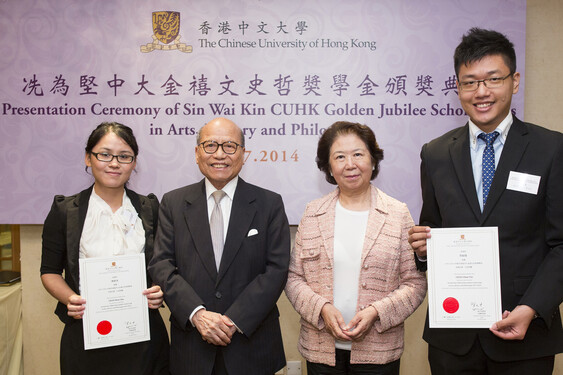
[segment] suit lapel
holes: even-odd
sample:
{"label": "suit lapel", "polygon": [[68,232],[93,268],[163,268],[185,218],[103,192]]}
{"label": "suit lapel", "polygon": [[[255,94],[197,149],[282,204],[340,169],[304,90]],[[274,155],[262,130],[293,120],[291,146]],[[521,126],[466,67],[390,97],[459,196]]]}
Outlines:
{"label": "suit lapel", "polygon": [[153,247],[151,235],[154,229],[153,226],[153,217],[152,208],[149,201],[141,201],[141,200],[138,194],[126,188],[126,193],[142,222],[145,235],[145,261],[147,266],[152,256],[152,251],[150,251]]}
{"label": "suit lapel", "polygon": [[205,183],[203,179],[196,189],[189,191],[185,198],[186,204],[184,211],[184,216],[189,232],[194,243],[196,252],[198,253],[206,270],[213,279],[216,279],[217,275],[210,230],[209,226],[205,188]]}
{"label": "suit lapel", "polygon": [[371,186],[371,201],[370,208],[362,252],[362,260],[361,264],[364,264],[365,259],[369,253],[371,249],[375,249],[375,243],[384,225],[386,216],[388,212],[387,206],[374,186]]}
{"label": "suit lapel", "polygon": [[325,251],[331,266],[334,267],[334,237],[335,215],[335,208],[337,201],[339,198],[340,190],[336,189],[330,194],[317,211],[317,220]]}
{"label": "suit lapel", "polygon": [[256,208],[254,202],[256,198],[250,193],[248,184],[239,177],[233,200],[227,233],[217,279],[218,284],[226,273],[237,254],[241,246],[242,242],[246,237],[256,213]]}
{"label": "suit lapel", "polygon": [[481,219],[482,224],[489,215],[506,189],[508,179],[510,172],[516,169],[525,151],[529,141],[527,137],[528,130],[524,123],[515,118],[511,126],[495,172],[485,207]]}
{"label": "suit lapel", "polygon": [[471,157],[469,145],[469,133],[468,124],[460,129],[453,137],[450,146],[450,156],[457,176],[465,196],[476,218],[481,218],[481,211],[478,200],[472,168]]}
{"label": "suit lapel", "polygon": [[88,208],[89,200],[92,192],[93,186],[88,189],[83,191],[76,196],[67,212],[66,234],[67,250],[67,257],[69,273],[72,278],[76,288],[79,288],[79,265],[78,261],[79,257],[79,252],[80,240]]}

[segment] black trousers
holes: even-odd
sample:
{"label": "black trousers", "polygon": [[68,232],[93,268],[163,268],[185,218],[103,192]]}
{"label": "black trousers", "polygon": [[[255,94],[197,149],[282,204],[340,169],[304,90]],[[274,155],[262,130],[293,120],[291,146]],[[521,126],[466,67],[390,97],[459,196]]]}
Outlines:
{"label": "black trousers", "polygon": [[350,364],[350,351],[346,350],[336,349],[336,363],[334,367],[324,364],[314,363],[307,361],[307,375],[354,375],[358,374],[367,375],[399,375],[400,363],[400,359],[386,364]]}
{"label": "black trousers", "polygon": [[466,355],[459,356],[439,349],[430,345],[428,351],[428,357],[432,375],[537,375],[551,375],[554,367],[554,356],[544,357],[535,359],[505,362],[499,362],[491,360],[484,352],[478,338],[471,349]]}
{"label": "black trousers", "polygon": [[211,375],[228,375],[224,361],[222,353],[222,350],[218,349],[220,350],[217,350],[213,369]]}
{"label": "black trousers", "polygon": [[211,375],[228,375],[228,372],[226,368],[221,350],[218,350],[216,356],[213,369]]}

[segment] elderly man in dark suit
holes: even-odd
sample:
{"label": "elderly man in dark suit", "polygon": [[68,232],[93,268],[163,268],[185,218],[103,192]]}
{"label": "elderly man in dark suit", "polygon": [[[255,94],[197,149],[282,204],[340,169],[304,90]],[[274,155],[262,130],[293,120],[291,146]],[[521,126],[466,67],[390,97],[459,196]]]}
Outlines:
{"label": "elderly man in dark suit", "polygon": [[170,368],[172,374],[215,375],[272,375],[286,364],[276,303],[286,283],[290,253],[290,239],[288,222],[280,195],[247,183],[238,176],[243,164],[244,152],[244,134],[236,124],[226,118],[216,118],[199,130],[195,152],[197,164],[205,177],[202,181],[164,194],[159,214],[159,227],[156,235],[154,256],[149,266],[149,271],[156,283],[163,288],[165,300],[171,310],[171,347]]}
{"label": "elderly man in dark suit", "polygon": [[419,269],[426,269],[426,240],[431,234],[431,227],[464,227],[497,226],[499,235],[500,266],[503,318],[488,329],[446,329],[428,328],[428,318],[423,337],[429,344],[429,361],[433,374],[552,374],[555,355],[563,350],[563,335],[559,306],[563,298],[563,135],[520,120],[511,114],[510,108],[512,95],[517,93],[520,81],[513,44],[499,32],[474,28],[465,35],[456,50],[454,60],[460,101],[470,120],[465,126],[453,130],[423,146],[421,153],[421,175],[423,202],[419,225],[410,230],[409,241],[415,251]]}

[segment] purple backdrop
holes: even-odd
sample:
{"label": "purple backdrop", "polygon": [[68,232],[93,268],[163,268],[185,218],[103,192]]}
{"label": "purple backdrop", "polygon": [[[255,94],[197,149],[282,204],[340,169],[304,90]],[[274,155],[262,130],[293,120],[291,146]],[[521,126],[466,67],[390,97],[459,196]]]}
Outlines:
{"label": "purple backdrop", "polygon": [[[291,225],[299,222],[306,203],[332,190],[314,163],[317,141],[322,129],[339,120],[359,121],[372,127],[385,154],[380,175],[373,183],[389,194],[407,203],[416,221],[421,203],[419,184],[419,151],[423,143],[466,121],[454,89],[453,50],[470,26],[493,28],[505,33],[516,45],[519,72],[524,73],[526,3],[522,0],[495,2],[484,0],[471,1],[327,1],[122,1],[117,2],[64,0],[36,1],[0,1],[0,41],[3,48],[0,57],[0,223],[42,223],[56,194],[73,194],[92,184],[92,177],[84,172],[84,144],[91,130],[102,121],[119,121],[133,128],[140,144],[140,156],[129,186],[143,195],[153,191],[160,198],[164,192],[202,179],[194,160],[195,132],[209,120],[221,114],[245,128],[247,149],[242,175],[244,180],[282,193]],[[166,44],[153,38],[153,11],[178,12],[155,15],[156,32],[176,40]],[[523,118],[524,79],[512,107]]]}

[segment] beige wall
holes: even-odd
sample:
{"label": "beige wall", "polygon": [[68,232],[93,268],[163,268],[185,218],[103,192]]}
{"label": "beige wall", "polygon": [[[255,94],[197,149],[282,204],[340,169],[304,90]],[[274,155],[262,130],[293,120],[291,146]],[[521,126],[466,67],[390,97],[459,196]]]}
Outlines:
{"label": "beige wall", "polygon": [[[563,43],[560,38],[563,34],[563,0],[528,0],[526,52],[526,84],[525,97],[525,120],[537,123],[549,128],[563,131],[560,109],[562,96],[563,76],[559,68],[563,59]],[[44,290],[40,283],[39,272],[42,225],[26,225],[21,228],[21,246],[22,268],[24,341],[24,367],[26,375],[58,374],[58,350],[62,324],[53,314],[55,302]],[[429,373],[426,357],[426,346],[421,338],[422,328],[426,309],[424,304],[406,321],[406,346],[402,361],[401,375],[424,375]],[[301,360],[296,348],[299,327],[298,316],[290,305],[286,298],[282,296],[279,303],[284,341],[288,360]],[[563,355],[558,355],[555,374],[563,374]]]}

